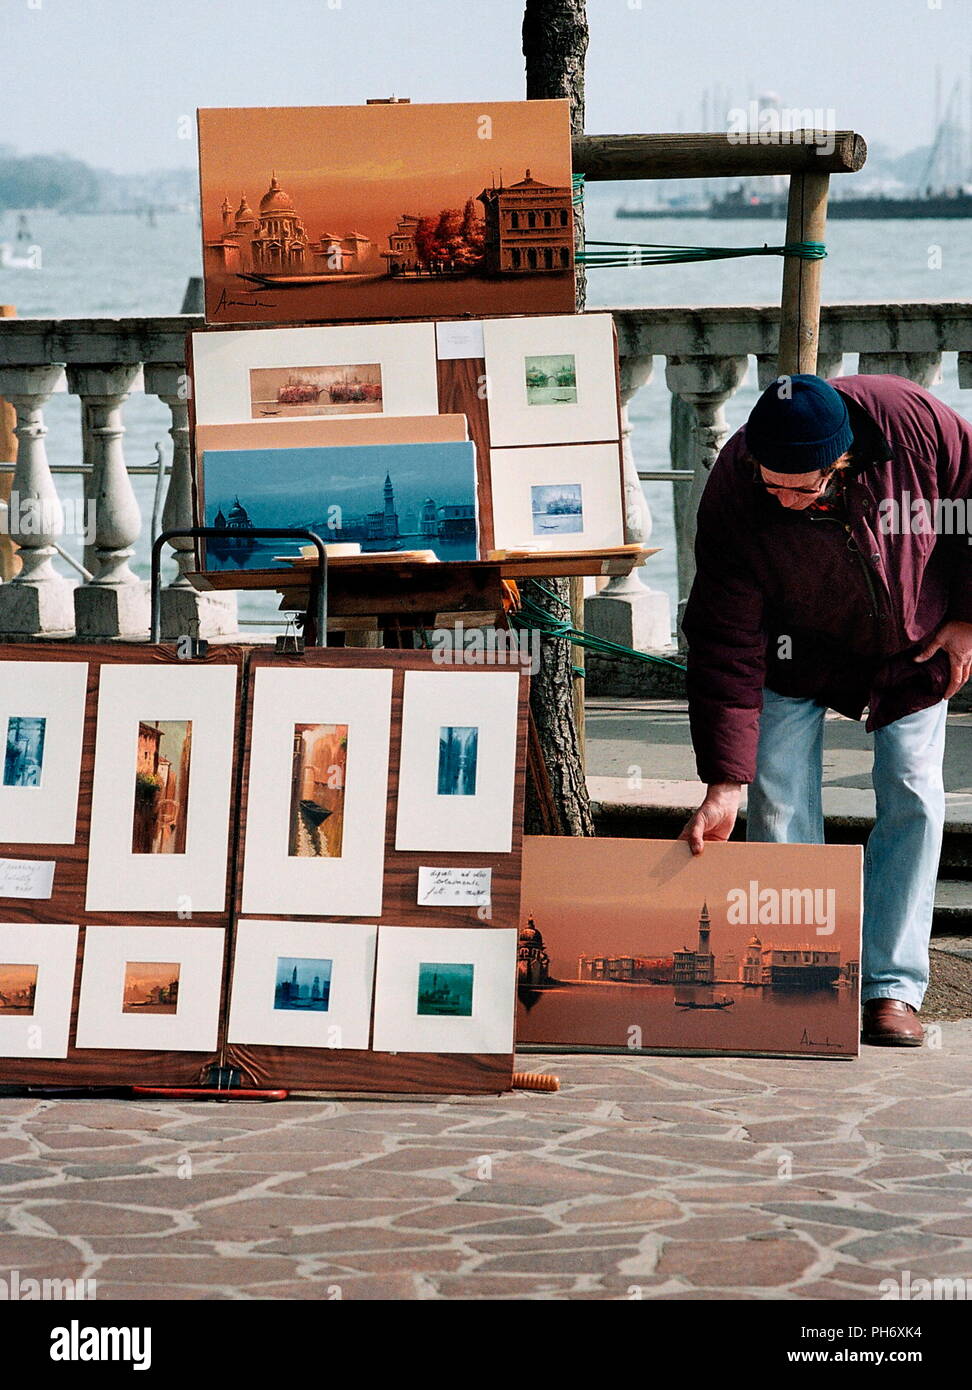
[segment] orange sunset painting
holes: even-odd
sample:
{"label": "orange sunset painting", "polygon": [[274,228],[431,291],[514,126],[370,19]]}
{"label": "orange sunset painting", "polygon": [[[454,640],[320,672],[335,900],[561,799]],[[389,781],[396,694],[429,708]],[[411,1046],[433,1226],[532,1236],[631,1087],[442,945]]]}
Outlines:
{"label": "orange sunset painting", "polygon": [[858,1052],[862,852],[859,846],[711,843],[695,858],[683,841],[527,836],[524,842],[518,966],[517,1045],[603,1050],[848,1057]]}
{"label": "orange sunset painting", "polygon": [[0,1015],[31,1015],[34,1011],[37,984],[38,968],[36,964],[19,963],[13,964],[0,963]]}
{"label": "orange sunset painting", "polygon": [[176,963],[154,962],[126,962],[124,978],[122,1012],[140,1014],[173,1014],[177,1013],[180,965]]}
{"label": "orange sunset painting", "polygon": [[472,104],[381,103],[356,107],[202,109],[198,115],[207,322],[217,323],[360,320],[573,312],[575,303],[571,162],[568,104],[564,100]]}

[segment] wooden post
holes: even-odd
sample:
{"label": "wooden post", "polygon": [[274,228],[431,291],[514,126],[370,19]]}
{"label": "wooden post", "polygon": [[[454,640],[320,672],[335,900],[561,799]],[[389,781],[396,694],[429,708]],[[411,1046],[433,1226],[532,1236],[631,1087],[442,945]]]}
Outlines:
{"label": "wooden post", "polygon": [[[571,674],[573,647],[559,638],[541,640],[539,670],[531,677],[531,713],[546,774],[528,779],[525,827],[528,833],[593,834],[595,826],[585,779],[582,737],[576,712],[583,703],[583,684]],[[527,99],[567,98],[570,102],[572,134],[582,135],[584,119],[584,66],[588,37],[585,0],[526,0],[522,32],[526,71]],[[530,594],[531,600],[560,621],[567,612],[576,613],[567,579],[553,579]],[[576,308],[583,309],[586,283],[582,274],[576,276]],[[575,236],[582,237],[582,219],[575,214]]]}
{"label": "wooden post", "polygon": [[[0,398],[0,463],[16,463],[18,442],[14,431],[17,415],[12,405]],[[20,563],[16,553],[17,549],[6,530],[0,536],[0,581],[9,581],[19,571]],[[13,472],[0,472],[0,501],[9,503],[12,488]],[[9,305],[0,305],[0,319],[16,317],[16,309]]]}
{"label": "wooden post", "polygon": [[[778,374],[815,373],[818,348],[822,260],[808,260],[791,256],[784,258],[778,364]],[[791,175],[788,199],[786,242],[823,242],[825,238],[829,175],[825,173],[797,173]]]}

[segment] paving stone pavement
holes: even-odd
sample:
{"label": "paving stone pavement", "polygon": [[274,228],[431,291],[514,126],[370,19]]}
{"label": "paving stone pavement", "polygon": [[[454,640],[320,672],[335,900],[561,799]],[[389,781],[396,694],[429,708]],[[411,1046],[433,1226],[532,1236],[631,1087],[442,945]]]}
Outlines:
{"label": "paving stone pavement", "polygon": [[858,1061],[552,1055],[521,1057],[518,1066],[559,1075],[561,1091],[447,1100],[299,1097],[275,1104],[1,1096],[0,1109],[0,1278],[95,1278],[98,1299],[480,1299],[527,1300],[696,1299],[876,1300],[881,1279],[912,1276],[972,1279],[972,1020],[943,1024],[923,1050],[866,1049]]}

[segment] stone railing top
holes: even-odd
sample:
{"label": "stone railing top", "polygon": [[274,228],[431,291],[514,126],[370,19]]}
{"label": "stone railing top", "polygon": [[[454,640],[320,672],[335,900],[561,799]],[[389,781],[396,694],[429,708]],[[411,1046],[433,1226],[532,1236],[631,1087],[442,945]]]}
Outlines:
{"label": "stone railing top", "polygon": [[[183,361],[185,334],[203,327],[204,319],[196,314],[150,317],[106,318],[0,319],[0,365],[167,363]],[[770,354],[776,352],[780,310],[778,305],[733,305],[609,306],[593,308],[588,312],[610,312],[616,320],[621,356]],[[882,301],[828,304],[821,308],[820,347],[823,353],[866,351],[871,353],[972,352],[972,301],[919,300],[901,303]]]}
{"label": "stone railing top", "polygon": [[97,318],[9,318],[0,320],[0,365],[41,365],[51,363],[105,364],[136,363],[168,363],[184,361],[186,333],[203,327],[204,319],[196,314],[153,317]]}
{"label": "stone railing top", "polygon": [[[692,306],[610,307],[617,326],[620,355],[732,355],[776,353],[778,342],[780,310],[779,305],[734,305],[726,306]],[[825,354],[840,352],[907,353],[953,351],[972,352],[972,302],[927,300],[901,303],[880,301],[830,304],[821,306],[820,329],[820,351]]]}

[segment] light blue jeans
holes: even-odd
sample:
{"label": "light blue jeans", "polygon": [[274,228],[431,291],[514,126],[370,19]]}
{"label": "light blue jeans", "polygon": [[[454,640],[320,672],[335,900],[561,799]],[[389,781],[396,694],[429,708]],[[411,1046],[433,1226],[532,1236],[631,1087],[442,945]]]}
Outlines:
{"label": "light blue jeans", "polygon": [[[876,817],[864,856],[862,1000],[893,997],[920,1008],[928,981],[928,950],[944,821],[943,763],[947,702],[937,704],[875,731],[872,780],[876,801]],[[825,708],[810,700],[783,696],[765,689],[755,779],[748,792],[747,841],[823,844],[822,759]]]}

